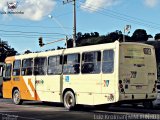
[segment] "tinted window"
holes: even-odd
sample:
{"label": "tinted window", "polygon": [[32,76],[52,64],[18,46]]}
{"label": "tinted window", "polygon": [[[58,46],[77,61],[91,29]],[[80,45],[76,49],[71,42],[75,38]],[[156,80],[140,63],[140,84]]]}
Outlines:
{"label": "tinted window", "polygon": [[82,71],[81,69],[82,73],[90,73],[91,74],[100,73],[101,59],[101,52],[97,51],[98,52],[86,52],[82,54]]}
{"label": "tinted window", "polygon": [[28,58],[30,59],[26,59],[22,60],[22,67],[21,74],[24,75],[32,75],[33,67],[33,58]]}
{"label": "tinted window", "polygon": [[14,60],[13,69],[13,76],[19,76],[20,74],[21,61],[22,60],[16,60],[15,62]]}
{"label": "tinted window", "polygon": [[103,53],[103,57],[102,70],[103,73],[112,73],[113,72],[114,64],[114,51],[112,50],[105,50]]}
{"label": "tinted window", "polygon": [[64,56],[64,60],[63,73],[66,74],[78,74],[79,73],[80,59],[80,54],[68,54],[70,55],[66,55]]}
{"label": "tinted window", "polygon": [[47,58],[41,57],[43,58],[35,58],[34,61],[34,74],[37,75],[45,75],[47,70]]}
{"label": "tinted window", "polygon": [[62,57],[60,56],[52,56],[48,58],[48,74],[52,75],[51,74],[57,75],[55,74],[61,74],[62,72],[62,64],[61,60],[62,62]]}
{"label": "tinted window", "polygon": [[11,78],[11,73],[12,65],[10,64],[6,64],[5,69],[5,79],[3,80],[10,80]]}

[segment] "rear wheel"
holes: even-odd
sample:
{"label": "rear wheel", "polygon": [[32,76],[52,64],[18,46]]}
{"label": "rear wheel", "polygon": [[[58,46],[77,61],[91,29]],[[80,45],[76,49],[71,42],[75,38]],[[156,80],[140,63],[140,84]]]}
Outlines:
{"label": "rear wheel", "polygon": [[65,92],[63,100],[65,108],[68,108],[66,109],[70,110],[74,109],[76,105],[76,101],[74,93],[70,91],[66,91],[68,92]]}
{"label": "rear wheel", "polygon": [[144,108],[149,109],[153,108],[153,104],[152,101],[144,101],[143,104]]}
{"label": "rear wheel", "polygon": [[21,105],[23,101],[21,99],[20,95],[20,91],[17,89],[16,88],[13,92],[13,93],[12,97],[13,96],[12,100],[13,98],[13,103],[17,105]]}

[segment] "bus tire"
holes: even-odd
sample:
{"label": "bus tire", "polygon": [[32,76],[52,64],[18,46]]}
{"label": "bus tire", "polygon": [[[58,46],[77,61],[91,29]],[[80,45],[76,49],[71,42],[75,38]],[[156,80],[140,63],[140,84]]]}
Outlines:
{"label": "bus tire", "polygon": [[63,98],[63,102],[66,109],[67,108],[69,110],[73,110],[74,109],[76,105],[76,101],[74,93],[72,91],[68,91],[66,92],[65,93]]}
{"label": "bus tire", "polygon": [[20,91],[17,89],[16,88],[13,92],[12,99],[13,99],[13,103],[17,105],[21,105],[23,101],[21,100],[20,95]]}
{"label": "bus tire", "polygon": [[143,104],[144,108],[149,109],[153,108],[153,104],[152,101],[144,101]]}

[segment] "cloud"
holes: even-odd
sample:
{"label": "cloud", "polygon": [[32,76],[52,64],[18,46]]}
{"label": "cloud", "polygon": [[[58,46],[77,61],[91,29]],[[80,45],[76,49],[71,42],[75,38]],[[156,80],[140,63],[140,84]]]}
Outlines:
{"label": "cloud", "polygon": [[117,4],[119,0],[86,0],[81,6],[82,9],[86,11],[93,12],[95,12],[102,8],[107,7],[109,7]]}
{"label": "cloud", "polygon": [[157,4],[159,0],[144,0],[145,5],[151,8],[155,7]]}
{"label": "cloud", "polygon": [[9,11],[7,4],[7,2],[11,2],[15,1],[18,2],[18,5],[16,9],[13,10],[16,11],[20,11],[25,13],[23,14],[13,14],[17,17],[19,17],[25,19],[37,21],[37,20],[41,20],[43,17],[48,15],[53,10],[55,5],[56,5],[56,1],[54,0],[6,0],[8,1],[4,0],[1,0],[0,5],[0,11]]}

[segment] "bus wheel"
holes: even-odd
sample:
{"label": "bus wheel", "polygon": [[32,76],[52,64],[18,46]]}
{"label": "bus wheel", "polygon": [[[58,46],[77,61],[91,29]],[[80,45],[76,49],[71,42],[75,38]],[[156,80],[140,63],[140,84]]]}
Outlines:
{"label": "bus wheel", "polygon": [[64,102],[65,109],[66,107],[69,111],[70,110],[74,109],[76,105],[76,101],[75,96],[73,93],[74,92],[68,91],[64,94],[63,102]]}
{"label": "bus wheel", "polygon": [[143,104],[144,108],[149,109],[153,108],[153,104],[152,101],[144,101]]}
{"label": "bus wheel", "polygon": [[23,101],[20,99],[20,93],[18,89],[14,90],[12,97],[13,96],[12,100],[13,99],[14,104],[19,105],[21,105]]}

